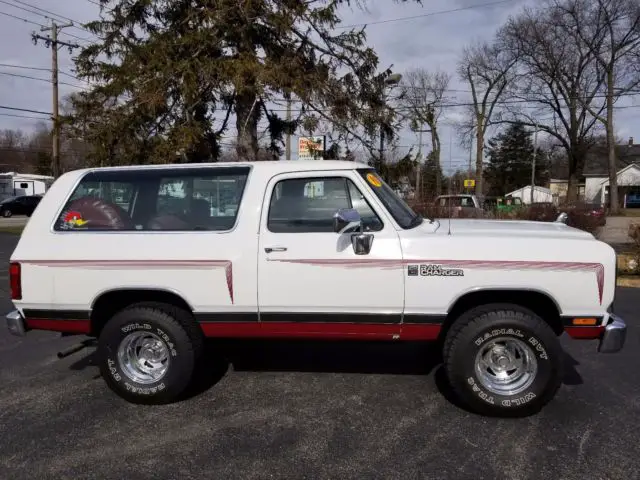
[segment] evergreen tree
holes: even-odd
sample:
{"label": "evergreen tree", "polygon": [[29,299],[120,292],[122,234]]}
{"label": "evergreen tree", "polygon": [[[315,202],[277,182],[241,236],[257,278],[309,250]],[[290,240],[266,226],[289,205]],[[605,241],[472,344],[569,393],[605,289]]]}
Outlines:
{"label": "evergreen tree", "polygon": [[[393,135],[385,121],[384,80],[390,72],[378,73],[378,56],[367,46],[364,28],[339,29],[338,7],[360,0],[179,0],[165,1],[143,0],[101,0],[103,19],[88,24],[87,28],[102,40],[85,48],[76,59],[78,76],[96,83],[93,89],[76,95],[70,120],[82,137],[91,143],[94,162],[102,164],[123,163],[167,163],[183,157],[188,162],[216,160],[220,152],[220,136],[227,132],[233,113],[237,135],[236,150],[239,158],[249,160],[258,159],[258,124],[262,119],[268,122],[271,155],[276,158],[281,154],[284,134],[291,133],[305,121],[308,126],[326,119],[336,128],[352,135],[359,128],[360,137],[375,137],[382,123],[386,136]],[[292,96],[294,111],[300,114],[290,121],[268,107],[268,102]]]}
{"label": "evergreen tree", "polygon": [[[507,129],[489,140],[488,157],[489,162],[484,171],[484,179],[489,185],[488,194],[497,196],[505,194],[530,184],[534,149],[532,138],[532,132],[528,131],[522,123],[513,123]],[[538,148],[536,155],[536,162],[535,183],[539,186],[545,185],[548,180],[548,165],[546,152]]]}

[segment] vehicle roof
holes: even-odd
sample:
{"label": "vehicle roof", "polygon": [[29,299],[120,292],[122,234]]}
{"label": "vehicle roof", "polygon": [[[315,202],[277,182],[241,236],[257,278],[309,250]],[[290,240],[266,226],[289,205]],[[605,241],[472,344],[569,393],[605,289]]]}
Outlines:
{"label": "vehicle roof", "polygon": [[365,163],[340,160],[308,160],[280,161],[276,160],[274,161],[236,162],[193,163],[138,165],[96,167],[74,170],[73,172],[79,175],[89,172],[112,171],[147,170],[170,169],[209,167],[228,167],[251,166],[254,170],[261,171],[267,171],[270,173],[278,173],[292,171],[335,170],[350,170],[358,168],[372,168]]}

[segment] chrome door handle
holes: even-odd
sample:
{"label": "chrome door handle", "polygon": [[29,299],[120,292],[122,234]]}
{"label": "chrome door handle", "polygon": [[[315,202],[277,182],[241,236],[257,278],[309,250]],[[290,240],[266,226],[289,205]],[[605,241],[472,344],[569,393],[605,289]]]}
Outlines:
{"label": "chrome door handle", "polygon": [[265,249],[264,249],[266,253],[277,252],[282,252],[287,251],[287,248],[285,247],[265,247]]}

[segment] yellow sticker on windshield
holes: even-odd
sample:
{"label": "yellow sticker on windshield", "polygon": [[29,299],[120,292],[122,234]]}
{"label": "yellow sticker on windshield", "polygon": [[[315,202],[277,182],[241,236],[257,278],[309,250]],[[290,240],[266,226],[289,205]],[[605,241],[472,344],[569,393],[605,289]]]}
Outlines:
{"label": "yellow sticker on windshield", "polygon": [[382,185],[381,181],[379,180],[377,176],[372,173],[368,173],[366,177],[369,183],[374,186],[377,187],[381,187]]}

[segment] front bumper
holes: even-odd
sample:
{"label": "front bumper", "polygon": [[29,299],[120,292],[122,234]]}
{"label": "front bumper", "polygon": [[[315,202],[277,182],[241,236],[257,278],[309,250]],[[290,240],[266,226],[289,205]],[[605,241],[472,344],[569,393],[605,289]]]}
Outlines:
{"label": "front bumper", "polygon": [[609,322],[605,327],[605,329],[598,346],[598,352],[603,353],[614,353],[618,352],[623,348],[626,338],[627,326],[623,319],[613,314],[609,314]]}
{"label": "front bumper", "polygon": [[7,326],[11,334],[18,336],[25,336],[28,329],[26,326],[23,316],[21,314],[18,310],[14,310],[6,315]]}

